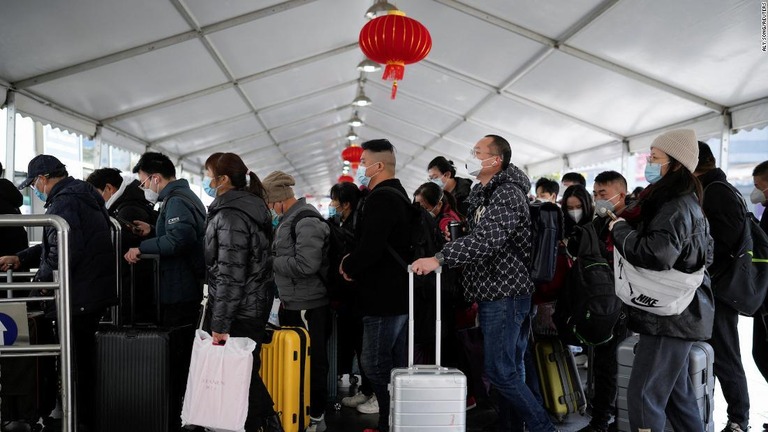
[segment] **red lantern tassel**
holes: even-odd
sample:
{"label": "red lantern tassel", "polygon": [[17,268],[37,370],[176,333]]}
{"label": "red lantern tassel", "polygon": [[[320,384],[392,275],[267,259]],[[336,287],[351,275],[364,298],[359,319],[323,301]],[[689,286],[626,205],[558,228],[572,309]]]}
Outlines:
{"label": "red lantern tassel", "polygon": [[398,87],[396,79],[393,83],[391,94],[391,98],[393,101],[396,97],[397,89]]}
{"label": "red lantern tassel", "polygon": [[402,80],[404,75],[404,62],[391,62],[386,65],[382,78],[384,80]]}

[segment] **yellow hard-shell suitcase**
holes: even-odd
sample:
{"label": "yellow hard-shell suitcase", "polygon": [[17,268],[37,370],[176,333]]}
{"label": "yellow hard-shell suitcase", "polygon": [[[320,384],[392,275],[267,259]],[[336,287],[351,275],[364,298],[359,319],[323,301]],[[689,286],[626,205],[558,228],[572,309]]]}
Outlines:
{"label": "yellow hard-shell suitcase", "polygon": [[286,432],[303,432],[309,423],[310,385],[310,342],[307,330],[300,327],[281,327],[280,329],[268,331],[267,338],[262,346],[260,354],[261,360],[260,375],[275,404],[275,410],[280,415],[282,426]]}
{"label": "yellow hard-shell suitcase", "polygon": [[560,423],[571,413],[577,413],[584,414],[586,407],[586,399],[582,383],[580,379],[573,355],[568,347],[555,337],[543,337],[537,339],[534,346],[536,366],[545,407]]}

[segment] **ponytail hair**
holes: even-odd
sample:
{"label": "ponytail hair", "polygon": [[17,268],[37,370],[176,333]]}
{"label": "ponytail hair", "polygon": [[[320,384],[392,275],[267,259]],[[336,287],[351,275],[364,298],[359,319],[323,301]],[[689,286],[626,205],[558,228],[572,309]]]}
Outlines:
{"label": "ponytail hair", "polygon": [[231,153],[218,153],[211,154],[203,166],[208,169],[216,176],[221,176],[226,175],[230,178],[230,182],[236,190],[247,191],[257,196],[262,199],[266,199],[266,192],[264,187],[258,176],[247,168],[245,164],[237,154]]}

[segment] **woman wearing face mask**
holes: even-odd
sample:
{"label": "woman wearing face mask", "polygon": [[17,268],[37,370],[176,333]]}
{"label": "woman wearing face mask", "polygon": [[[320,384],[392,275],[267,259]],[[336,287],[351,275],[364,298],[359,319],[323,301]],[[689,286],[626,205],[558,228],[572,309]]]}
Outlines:
{"label": "woman wearing face mask", "polygon": [[[703,214],[699,199],[702,195],[701,184],[693,174],[698,163],[698,145],[694,130],[674,130],[662,134],[653,141],[645,175],[650,185],[640,199],[640,221],[636,230],[621,218],[610,224],[614,246],[628,262],[638,267],[659,271],[674,269],[686,273],[693,273],[706,265],[712,254],[708,224]],[[628,389],[629,420],[631,430],[663,430],[667,418],[675,430],[703,431],[703,424],[688,371],[689,356],[693,341],[710,339],[712,332],[714,305],[709,277],[706,273],[689,306],[680,315],[662,316],[630,306],[628,310],[630,329],[640,334]]]}
{"label": "woman wearing face mask", "polygon": [[259,351],[265,336],[265,328],[273,301],[270,244],[272,238],[270,213],[264,200],[265,192],[261,182],[255,173],[249,171],[239,156],[232,153],[217,153],[210,156],[205,163],[206,176],[203,182],[205,192],[214,199],[209,208],[205,238],[205,260],[207,269],[208,301],[203,328],[212,334],[214,344],[224,343],[229,337],[249,337],[258,344],[253,354],[253,369],[250,383],[248,416],[244,427],[247,432],[262,430],[279,430],[279,421],[273,409],[273,402],[259,375],[260,360]]}
{"label": "woman wearing face mask", "polygon": [[465,225],[465,221],[463,217],[454,210],[457,204],[452,194],[443,190],[433,182],[429,182],[421,185],[414,193],[414,199],[436,219],[439,229],[446,241],[450,241],[449,223],[456,222]]}
{"label": "woman wearing face mask", "polygon": [[591,222],[594,216],[594,206],[591,194],[581,185],[572,185],[565,190],[562,197],[562,204],[564,208],[564,229],[565,239],[574,234],[575,228]]}

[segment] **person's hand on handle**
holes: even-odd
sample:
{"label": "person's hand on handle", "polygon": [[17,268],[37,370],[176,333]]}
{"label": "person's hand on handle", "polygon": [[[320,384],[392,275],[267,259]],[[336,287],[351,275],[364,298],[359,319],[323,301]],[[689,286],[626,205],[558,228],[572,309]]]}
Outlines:
{"label": "person's hand on handle", "polygon": [[214,345],[223,345],[229,337],[229,334],[225,333],[222,333],[212,332],[213,342]]}
{"label": "person's hand on handle", "polygon": [[5,271],[18,269],[20,266],[20,261],[18,257],[14,255],[4,256],[0,257],[0,270]]}
{"label": "person's hand on handle", "polygon": [[430,273],[437,269],[440,265],[438,260],[433,257],[419,259],[413,262],[411,266],[414,273],[418,275],[425,275]]}
{"label": "person's hand on handle", "polygon": [[140,260],[141,253],[139,249],[140,248],[130,248],[125,254],[124,256],[125,260],[129,263],[134,264],[138,263]]}

